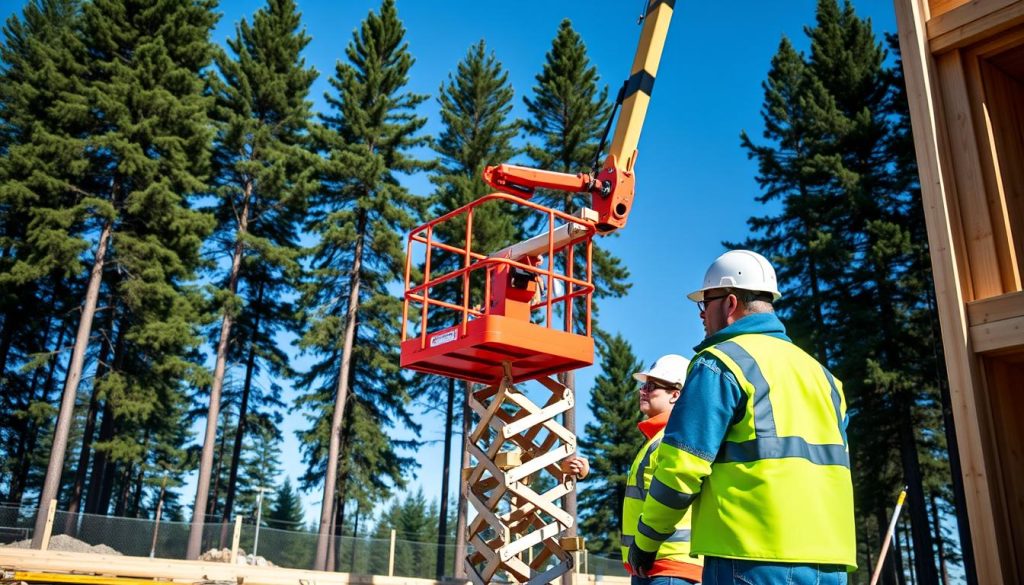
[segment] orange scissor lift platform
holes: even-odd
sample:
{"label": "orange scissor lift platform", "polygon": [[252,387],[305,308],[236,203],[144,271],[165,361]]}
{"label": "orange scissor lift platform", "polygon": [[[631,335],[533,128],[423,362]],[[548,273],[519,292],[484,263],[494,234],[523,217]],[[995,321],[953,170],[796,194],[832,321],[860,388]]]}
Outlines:
{"label": "orange scissor lift platform", "polygon": [[[495,192],[414,229],[408,239],[401,350],[402,368],[482,383],[492,383],[502,378],[505,363],[509,363],[512,378],[516,383],[593,364],[594,346],[591,330],[592,268],[592,239],[595,233],[592,218],[566,214],[508,194]],[[497,251],[476,249],[473,237],[474,217],[484,205],[518,207],[540,219],[541,234]]]}

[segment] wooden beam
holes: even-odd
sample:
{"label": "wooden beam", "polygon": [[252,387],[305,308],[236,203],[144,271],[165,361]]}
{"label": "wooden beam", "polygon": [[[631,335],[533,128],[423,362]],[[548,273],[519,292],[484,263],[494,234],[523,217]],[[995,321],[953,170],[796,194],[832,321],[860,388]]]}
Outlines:
{"label": "wooden beam", "polygon": [[973,0],[968,3],[929,20],[927,26],[930,52],[937,54],[968,46],[984,40],[989,36],[1002,32],[1024,22],[1024,0]]}
{"label": "wooden beam", "polygon": [[[963,73],[967,86],[974,132],[974,142],[977,146],[978,168],[984,187],[984,199],[987,205],[992,242],[995,249],[999,276],[999,287],[1002,292],[1020,290],[1020,279],[1017,254],[1012,241],[1011,217],[1007,205],[1007,200],[999,169],[999,157],[996,147],[995,131],[991,122],[992,109],[986,76],[992,74],[992,70],[979,56],[980,50],[974,49],[964,52]],[[957,166],[957,174],[962,168]]]}
{"label": "wooden beam", "polygon": [[940,324],[949,380],[952,406],[960,452],[979,582],[996,585],[1004,583],[1001,571],[984,447],[985,432],[975,393],[979,378],[978,367],[968,334],[960,271],[957,257],[958,227],[950,220],[955,214],[948,199],[940,139],[943,127],[940,112],[936,107],[934,60],[926,43],[924,15],[926,11],[920,0],[894,0],[904,69],[929,242]]}
{"label": "wooden beam", "polygon": [[963,59],[960,52],[955,51],[936,58],[937,76],[946,124],[949,158],[955,190],[947,189],[943,193],[947,201],[957,203],[966,245],[965,249],[973,291],[970,300],[996,296],[1003,293],[1000,249],[997,245],[978,148],[972,108],[972,97],[968,90]]}
{"label": "wooden beam", "polygon": [[968,303],[967,310],[970,325],[973,326],[1005,320],[1024,315],[1024,292],[1014,292],[1000,296]]}
{"label": "wooden beam", "polygon": [[1006,350],[1016,348],[1024,348],[1024,315],[1014,318],[970,327],[970,337],[975,350],[980,353]]}

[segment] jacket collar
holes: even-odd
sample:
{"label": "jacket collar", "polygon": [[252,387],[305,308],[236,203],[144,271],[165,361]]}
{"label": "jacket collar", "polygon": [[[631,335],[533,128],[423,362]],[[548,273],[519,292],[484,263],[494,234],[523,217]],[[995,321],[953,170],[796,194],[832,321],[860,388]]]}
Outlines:
{"label": "jacket collar", "polygon": [[764,334],[791,342],[791,339],[787,336],[785,326],[774,313],[756,313],[742,318],[707,338],[694,348],[694,352],[700,352],[707,348],[737,336],[747,334]]}
{"label": "jacket collar", "polygon": [[667,424],[671,411],[670,409],[669,411],[641,421],[637,425],[639,429],[645,436],[649,440],[655,436],[659,432],[664,429]]}

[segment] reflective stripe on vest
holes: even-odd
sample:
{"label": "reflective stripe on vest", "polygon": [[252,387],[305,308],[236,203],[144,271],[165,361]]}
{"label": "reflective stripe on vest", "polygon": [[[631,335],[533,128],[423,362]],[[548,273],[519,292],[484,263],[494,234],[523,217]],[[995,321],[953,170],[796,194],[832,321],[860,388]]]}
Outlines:
{"label": "reflective stripe on vest", "polygon": [[801,437],[778,437],[770,396],[770,387],[757,363],[749,353],[733,341],[727,341],[713,346],[734,361],[748,382],[753,386],[753,417],[756,439],[743,442],[724,442],[715,462],[740,463],[765,459],[798,458],[805,459],[817,465],[840,465],[850,468],[845,428],[841,414],[840,395],[833,376],[821,365],[832,391],[831,398],[842,438],[844,444],[811,444]]}
{"label": "reflective stripe on vest", "polygon": [[[652,471],[652,463],[656,461],[656,456],[665,431],[660,431],[649,440],[635,457],[627,477],[623,507],[623,523],[620,542],[623,562],[627,562],[628,548],[634,541],[637,530],[649,530],[639,519],[645,497],[649,496],[658,499],[671,499],[670,495],[662,493],[664,486],[652,477],[651,485],[644,486],[646,475]],[[658,537],[664,542],[658,551],[657,559],[696,565],[702,565],[702,559],[689,557],[691,531],[690,526],[691,514],[689,510],[676,526],[673,533]]]}

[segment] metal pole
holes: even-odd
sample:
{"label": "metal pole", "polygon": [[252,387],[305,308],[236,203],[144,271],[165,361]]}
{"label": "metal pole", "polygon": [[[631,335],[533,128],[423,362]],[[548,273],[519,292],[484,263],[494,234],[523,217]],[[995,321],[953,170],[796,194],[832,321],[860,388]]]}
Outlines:
{"label": "metal pole", "polygon": [[262,504],[265,487],[261,486],[259,489],[257,500],[256,522],[253,548],[252,552],[254,559],[257,554],[261,520]]}

